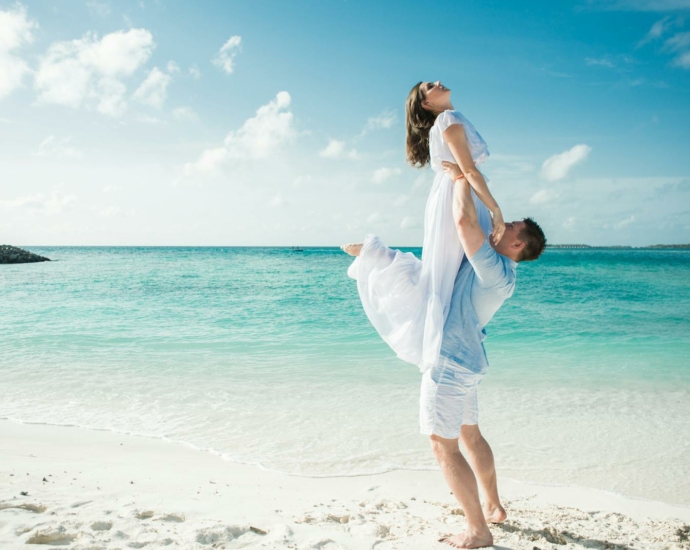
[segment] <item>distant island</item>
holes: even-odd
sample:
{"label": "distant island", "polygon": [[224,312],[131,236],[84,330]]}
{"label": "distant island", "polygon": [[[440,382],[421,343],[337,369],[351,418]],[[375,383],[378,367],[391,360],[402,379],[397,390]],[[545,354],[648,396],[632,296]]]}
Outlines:
{"label": "distant island", "polygon": [[7,264],[30,263],[50,261],[50,259],[10,245],[0,245],[0,264]]}
{"label": "distant island", "polygon": [[661,244],[637,247],[617,245],[605,246],[594,246],[583,244],[547,244],[546,247],[556,249],[690,249],[690,244],[679,244],[671,245]]}

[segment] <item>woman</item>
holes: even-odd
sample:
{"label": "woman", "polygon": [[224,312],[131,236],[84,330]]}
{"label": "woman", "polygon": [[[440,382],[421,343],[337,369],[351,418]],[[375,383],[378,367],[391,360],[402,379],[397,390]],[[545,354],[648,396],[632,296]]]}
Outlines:
{"label": "woman", "polygon": [[487,187],[485,179],[476,166],[488,158],[489,152],[485,141],[464,116],[454,109],[450,99],[451,91],[438,82],[419,82],[411,89],[406,102],[407,160],[412,166],[422,167],[430,165],[436,176],[426,205],[423,249],[421,262],[412,254],[390,249],[375,235],[368,235],[363,244],[344,245],[343,250],[356,257],[347,274],[356,280],[365,312],[377,331],[402,360],[416,364],[423,372],[433,366],[438,359],[443,331],[454,283],[463,255],[452,214],[453,182],[443,171],[442,161],[457,163],[476,194],[491,213],[493,228],[492,239],[496,242],[501,240],[505,227],[500,209]]}

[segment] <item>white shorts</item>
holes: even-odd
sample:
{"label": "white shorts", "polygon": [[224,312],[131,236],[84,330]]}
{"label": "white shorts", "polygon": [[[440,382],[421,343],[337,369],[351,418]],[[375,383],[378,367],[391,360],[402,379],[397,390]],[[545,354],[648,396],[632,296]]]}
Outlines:
{"label": "white shorts", "polygon": [[428,435],[434,434],[447,439],[456,439],[460,437],[461,424],[478,424],[478,414],[477,389],[483,377],[483,373],[475,373],[463,366],[441,356],[435,366],[424,373],[422,379],[420,399],[420,433]]}

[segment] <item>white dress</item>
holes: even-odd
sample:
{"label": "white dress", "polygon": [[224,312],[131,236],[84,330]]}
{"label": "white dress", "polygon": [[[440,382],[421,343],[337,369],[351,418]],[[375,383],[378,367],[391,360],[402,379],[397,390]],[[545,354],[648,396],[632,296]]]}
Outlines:
{"label": "white dress", "polygon": [[[464,254],[453,220],[452,205],[454,183],[442,170],[442,161],[456,162],[442,134],[451,124],[459,124],[463,126],[474,164],[480,164],[488,158],[489,152],[486,143],[468,120],[458,111],[447,110],[439,115],[430,131],[430,163],[435,176],[425,211],[424,237],[421,261],[412,254],[388,248],[376,235],[367,235],[360,253],[348,269],[348,275],[357,281],[358,290],[366,315],[382,338],[396,353],[400,359],[417,365],[422,372],[432,367],[439,357],[444,325],[448,313],[454,282]],[[489,212],[483,209],[478,215],[487,216]]]}

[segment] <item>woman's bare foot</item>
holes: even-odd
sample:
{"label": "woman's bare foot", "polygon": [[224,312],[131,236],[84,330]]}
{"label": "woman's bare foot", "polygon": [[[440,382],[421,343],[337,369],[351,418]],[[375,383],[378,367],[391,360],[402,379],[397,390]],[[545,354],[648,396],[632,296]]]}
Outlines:
{"label": "woman's bare foot", "polygon": [[492,506],[484,505],[483,508],[484,516],[487,523],[497,524],[505,521],[507,517],[507,514],[504,508],[500,505],[496,506]]}
{"label": "woman's bare foot", "polygon": [[363,245],[362,243],[352,243],[341,246],[341,249],[348,254],[352,256],[359,256],[361,249]]}
{"label": "woman's bare foot", "polygon": [[442,537],[439,541],[457,548],[471,548],[469,549],[489,547],[493,545],[493,538],[491,533],[487,527],[486,531],[479,534],[466,531],[463,533],[449,537]]}

